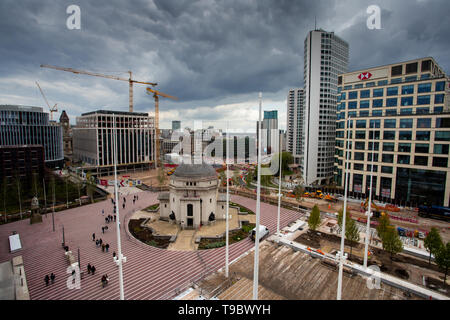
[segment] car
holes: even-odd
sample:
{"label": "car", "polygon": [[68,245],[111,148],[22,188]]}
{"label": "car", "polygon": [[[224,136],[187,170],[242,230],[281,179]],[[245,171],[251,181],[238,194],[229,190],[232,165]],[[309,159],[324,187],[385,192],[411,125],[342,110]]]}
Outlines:
{"label": "car", "polygon": [[[265,236],[269,234],[269,230],[266,226],[262,225],[260,225],[259,228],[259,240],[260,240]],[[251,230],[251,239],[255,241],[256,235],[256,226],[255,228]]]}

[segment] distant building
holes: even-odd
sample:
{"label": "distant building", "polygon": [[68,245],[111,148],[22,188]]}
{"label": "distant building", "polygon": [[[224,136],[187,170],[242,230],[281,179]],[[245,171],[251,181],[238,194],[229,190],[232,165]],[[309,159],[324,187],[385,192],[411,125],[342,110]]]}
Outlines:
{"label": "distant building", "polygon": [[172,123],[172,131],[180,130],[181,126],[181,121],[175,120],[173,120]]}
{"label": "distant building", "polygon": [[[139,169],[148,169],[154,165],[155,157],[155,137],[154,118],[144,113],[99,110],[94,112],[85,113],[76,119],[77,124],[73,129],[73,159],[83,162],[83,167],[87,170],[91,170],[93,174],[100,175],[109,175],[113,174],[114,159],[113,156],[113,147],[115,128],[117,128],[117,151],[118,155],[117,166],[118,171],[123,172]],[[116,126],[114,129],[114,117]]]}
{"label": "distant building", "polygon": [[287,117],[286,146],[286,150],[292,154],[294,158],[294,163],[297,165],[302,166],[303,160],[304,124],[304,108],[305,92],[303,88],[298,88],[289,90],[287,101]]}
{"label": "distant building", "polygon": [[[262,146],[262,154],[270,154],[278,152],[279,139],[278,130],[278,110],[273,110],[271,111],[264,111],[264,117],[262,121],[262,142],[261,140]],[[259,121],[257,121],[257,129],[256,127],[257,135],[257,140],[259,137]]]}
{"label": "distant building", "polygon": [[[369,193],[372,164],[373,164],[373,198],[409,206],[424,204],[446,206],[450,206],[450,170],[449,166],[450,134],[450,81],[433,58],[427,57],[419,59],[345,73],[339,76],[338,116],[336,137],[335,180],[337,185],[344,187],[346,152],[350,152],[349,177],[349,191],[360,197],[367,197]],[[346,145],[346,138],[349,133],[351,141],[349,149]]]}
{"label": "distant building", "polygon": [[44,147],[41,145],[13,145],[9,146],[0,146],[0,183],[3,183],[3,179],[7,177],[7,183],[11,184],[18,176],[22,182],[32,181],[32,175],[37,173],[40,182],[44,175],[45,168],[44,161]]}
{"label": "distant building", "polygon": [[67,157],[71,157],[73,152],[72,134],[72,130],[70,124],[69,118],[65,110],[62,111],[62,112],[59,120],[62,128],[63,137],[63,141],[64,155]]}
{"label": "distant building", "polygon": [[49,113],[44,113],[42,108],[30,106],[12,105],[0,105],[0,146],[40,145],[44,146],[44,160],[47,167],[62,167],[64,160],[62,127],[54,122],[49,122]]}

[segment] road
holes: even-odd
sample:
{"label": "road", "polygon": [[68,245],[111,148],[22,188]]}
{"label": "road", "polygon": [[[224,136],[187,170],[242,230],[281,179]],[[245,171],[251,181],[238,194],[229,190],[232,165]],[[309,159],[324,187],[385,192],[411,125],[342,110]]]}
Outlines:
{"label": "road", "polygon": [[[0,226],[0,263],[22,254],[31,300],[51,300],[55,299],[68,300],[100,300],[119,299],[118,271],[111,254],[116,250],[116,224],[110,223],[105,234],[101,234],[101,226],[106,224],[100,211],[105,210],[105,214],[112,214],[113,207],[110,200],[100,202],[55,213],[56,232],[52,232],[52,223],[51,214],[43,218],[43,223],[30,225],[28,219]],[[181,290],[206,274],[211,273],[223,267],[225,258],[225,247],[201,251],[170,251],[145,245],[132,237],[121,227],[122,251],[127,260],[123,267],[125,299],[167,299],[176,295],[177,290]],[[66,272],[67,264],[62,246],[62,229],[64,225],[66,243],[77,259],[77,249],[80,248],[81,258],[81,269],[85,272],[80,289],[68,289],[66,283],[70,275]],[[120,214],[122,225],[127,225],[129,217],[134,212],[157,202],[157,194],[149,192],[136,193],[140,198],[133,207],[132,201],[134,194],[126,196],[126,209],[122,210],[122,196],[120,200]],[[266,225],[272,233],[276,231],[276,221],[277,207],[261,202],[261,224]],[[231,261],[252,248],[255,244],[248,238],[230,246],[229,255]],[[17,231],[21,238],[23,249],[13,254],[8,253],[8,237],[13,231]],[[281,228],[299,218],[301,213],[281,208]],[[232,195],[231,200],[256,211],[256,200]],[[104,243],[110,243],[110,252],[105,253],[95,246],[91,235],[95,232],[97,238],[102,238]],[[52,272],[56,275],[55,283],[46,287],[43,278]],[[110,280],[108,287],[102,288],[100,281],[103,274],[107,274]],[[86,267],[88,263],[95,266],[97,271],[95,275],[87,274]]]}

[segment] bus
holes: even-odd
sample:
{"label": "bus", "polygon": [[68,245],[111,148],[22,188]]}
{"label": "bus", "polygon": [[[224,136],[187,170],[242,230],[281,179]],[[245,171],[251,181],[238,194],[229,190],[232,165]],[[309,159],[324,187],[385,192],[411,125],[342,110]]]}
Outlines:
{"label": "bus", "polygon": [[448,207],[434,206],[419,206],[419,210],[418,215],[421,217],[429,218],[438,219],[446,221],[450,221],[450,208]]}

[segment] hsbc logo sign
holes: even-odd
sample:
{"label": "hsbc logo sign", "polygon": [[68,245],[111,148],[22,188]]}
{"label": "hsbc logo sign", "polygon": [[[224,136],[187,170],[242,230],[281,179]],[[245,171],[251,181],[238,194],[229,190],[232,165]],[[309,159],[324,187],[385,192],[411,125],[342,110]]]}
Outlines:
{"label": "hsbc logo sign", "polygon": [[370,72],[365,72],[367,73],[362,73],[358,75],[358,77],[360,80],[364,80],[369,79],[373,76],[372,75]]}

